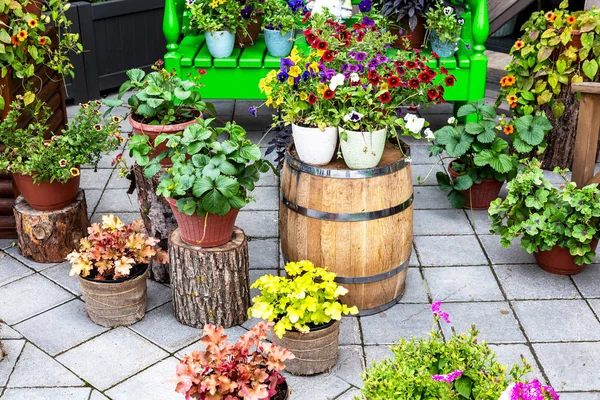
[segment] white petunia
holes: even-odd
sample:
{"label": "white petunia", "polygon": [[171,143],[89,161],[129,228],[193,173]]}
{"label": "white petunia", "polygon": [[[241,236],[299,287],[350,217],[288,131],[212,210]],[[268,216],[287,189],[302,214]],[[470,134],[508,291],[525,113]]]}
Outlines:
{"label": "white petunia", "polygon": [[356,82],[360,81],[360,77],[358,73],[353,72],[353,73],[350,74],[350,79],[352,82]]}
{"label": "white petunia", "polygon": [[456,121],[457,121],[455,117],[453,117],[453,116],[449,118],[447,122],[452,125],[456,123]]}
{"label": "white petunia", "polygon": [[423,118],[415,118],[407,121],[406,122],[406,129],[407,129],[413,133],[417,134],[418,133],[423,129],[425,123],[425,119]]}
{"label": "white petunia", "polygon": [[426,128],[424,132],[425,136],[425,138],[429,141],[435,139],[435,136],[433,132],[430,128]]}
{"label": "white petunia", "polygon": [[407,113],[404,118],[405,121],[408,122],[410,121],[418,118],[418,116],[414,114],[408,113]]}
{"label": "white petunia", "polygon": [[337,73],[330,81],[329,88],[330,90],[335,91],[338,86],[342,86],[344,83],[345,77],[343,74]]}
{"label": "white petunia", "polygon": [[355,122],[360,121],[364,115],[354,110],[353,111],[347,114],[343,117],[343,120],[346,122],[350,121]]}

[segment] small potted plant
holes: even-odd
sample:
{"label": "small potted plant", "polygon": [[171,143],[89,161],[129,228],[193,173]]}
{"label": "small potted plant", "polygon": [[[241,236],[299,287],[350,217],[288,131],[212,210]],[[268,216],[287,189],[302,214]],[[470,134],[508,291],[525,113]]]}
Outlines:
{"label": "small potted plant", "polygon": [[177,383],[175,391],[189,398],[202,399],[255,400],[289,400],[290,390],[285,378],[281,373],[286,366],[285,362],[294,358],[293,354],[288,350],[266,341],[272,323],[259,322],[239,339],[237,343],[228,342],[223,328],[208,324],[204,327],[201,342],[205,347],[203,351],[196,350],[184,356],[176,367],[176,377],[172,380]]}
{"label": "small potted plant", "polygon": [[425,26],[429,33],[429,40],[431,44],[431,49],[438,55],[443,58],[452,57],[458,48],[457,46],[460,39],[461,32],[464,19],[456,15],[454,7],[446,6],[440,2],[426,12],[426,22]]}
{"label": "small potted plant", "polygon": [[[120,86],[118,99],[108,99],[103,102],[110,107],[106,114],[110,113],[113,108],[122,106],[130,108],[129,121],[135,134],[148,135],[152,144],[159,134],[174,134],[182,131],[188,126],[195,123],[197,119],[202,117],[202,113],[206,110],[216,115],[213,104],[203,102],[199,92],[200,87],[199,76],[184,80],[178,77],[173,73],[162,68],[163,62],[159,61],[152,67],[153,72],[146,74],[142,69],[133,69],[126,72],[129,79]],[[149,160],[167,149],[162,145],[157,145],[155,151],[145,155]],[[171,166],[171,160],[167,158],[160,161],[163,166]],[[124,104],[123,96],[131,91],[132,94]]]}
{"label": "small potted plant", "polygon": [[[259,178],[261,172],[268,172],[271,163],[262,159],[260,148],[246,139],[246,131],[240,126],[230,122],[223,128],[212,127],[213,119],[204,119],[195,124],[187,126],[183,132],[175,134],[164,134],[157,137],[155,145],[165,144],[167,149],[155,158],[148,160],[146,155],[152,151],[152,147],[148,142],[148,137],[144,135],[134,135],[130,142],[130,150],[139,165],[144,167],[145,176],[149,178],[159,173],[161,160],[167,157],[173,161],[173,166],[160,176],[160,182],[157,188],[157,194],[165,197],[172,208],[184,241],[195,246],[210,247],[218,246],[228,242],[231,238],[235,221],[239,210],[253,200],[250,194]],[[228,138],[222,142],[217,139],[222,134],[227,134]]]}
{"label": "small potted plant", "polygon": [[[535,151],[542,151],[545,146],[545,135],[552,128],[544,114],[523,116],[508,122],[503,116],[498,122],[495,108],[480,101],[461,106],[456,116],[469,118],[475,116],[474,120],[465,124],[459,124],[455,117],[450,117],[448,125],[426,136],[433,142],[429,149],[433,157],[446,152],[451,160],[448,166],[448,173],[438,172],[436,176],[440,188],[447,193],[451,204],[456,208],[487,209],[492,201],[497,197],[504,182],[513,178],[517,173],[520,155]],[[510,141],[499,135],[501,132],[510,137]]]}
{"label": "small potted plant", "polygon": [[116,215],[102,216],[102,224],[96,223],[88,228],[89,236],[81,240],[79,249],[66,256],[72,265],[70,275],[77,275],[80,282],[88,316],[96,324],[107,327],[131,325],[144,317],[146,309],[147,290],[146,285],[148,264],[153,257],[163,263],[168,262],[168,255],[163,251],[155,247],[159,240],[145,236],[143,223],[141,219],[126,226]]}
{"label": "small potted plant", "polygon": [[249,316],[275,322],[272,342],[284,348],[289,348],[296,357],[287,364],[288,371],[296,375],[314,375],[331,369],[336,364],[338,353],[339,326],[342,315],[357,314],[359,310],[355,307],[349,307],[340,301],[340,297],[348,291],[334,282],[336,275],[323,268],[315,267],[310,261],[289,262],[285,267],[288,277],[268,275],[261,276],[250,288],[260,289],[260,295],[253,298],[253,305],[249,310]]}
{"label": "small potted plant", "polygon": [[277,0],[265,0],[263,7],[264,9],[262,20],[264,30],[264,34],[267,50],[272,57],[287,57],[294,45],[294,36],[298,15],[302,13],[304,9],[304,2],[301,0],[289,0],[285,1]]}
{"label": "small potted plant", "polygon": [[[376,0],[373,5],[375,9],[380,11],[382,15],[388,19],[388,23],[391,27],[391,32],[398,37],[392,44],[393,47],[400,49],[407,49],[407,47],[418,49],[423,45],[426,33],[425,28],[424,15],[434,4],[435,0]],[[372,0],[362,0],[363,9],[365,10]],[[408,40],[409,46],[404,43]]]}
{"label": "small potted plant", "polygon": [[[80,166],[85,164],[96,166],[104,154],[117,149],[124,140],[120,135],[119,125],[120,117],[103,117],[100,112],[101,102],[93,102],[82,104],[78,113],[61,133],[47,138],[48,127],[47,122],[50,115],[50,109],[35,97],[26,105],[27,100],[20,95],[11,105],[11,109],[4,120],[0,121],[0,140],[5,146],[0,152],[0,171],[13,174],[14,180],[20,192],[28,203],[37,210],[55,210],[60,209],[72,203],[79,191]],[[32,120],[23,128],[19,128],[19,122],[25,119]]]}
{"label": "small potted plant", "polygon": [[492,220],[491,231],[500,235],[501,244],[508,248],[514,239],[521,236],[521,246],[529,253],[533,253],[539,266],[546,271],[557,274],[576,274],[582,271],[584,266],[593,262],[600,233],[600,191],[595,183],[579,189],[564,176],[565,171],[556,167],[555,172],[561,174],[566,182],[562,189],[555,188],[544,176],[538,160],[534,158],[530,161],[524,160],[524,166],[515,179],[508,183],[508,194],[505,200],[499,198],[492,202],[489,213]]}

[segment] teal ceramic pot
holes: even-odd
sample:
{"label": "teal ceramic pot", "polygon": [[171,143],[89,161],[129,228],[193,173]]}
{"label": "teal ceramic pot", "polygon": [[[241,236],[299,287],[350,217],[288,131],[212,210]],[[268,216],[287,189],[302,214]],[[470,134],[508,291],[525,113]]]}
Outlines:
{"label": "teal ceramic pot", "polygon": [[293,30],[288,31],[284,36],[280,30],[264,29],[264,30],[264,35],[267,49],[269,54],[273,57],[285,57],[289,55],[294,44],[293,35]]}
{"label": "teal ceramic pot", "polygon": [[436,31],[432,31],[431,30],[429,40],[430,38],[431,48],[439,57],[444,58],[452,57],[455,53],[457,49],[457,42],[450,42],[442,41],[437,35]]}
{"label": "teal ceramic pot", "polygon": [[235,39],[235,35],[228,31],[219,31],[211,32],[205,31],[205,39],[210,53],[212,57],[217,58],[226,58],[232,55]]}

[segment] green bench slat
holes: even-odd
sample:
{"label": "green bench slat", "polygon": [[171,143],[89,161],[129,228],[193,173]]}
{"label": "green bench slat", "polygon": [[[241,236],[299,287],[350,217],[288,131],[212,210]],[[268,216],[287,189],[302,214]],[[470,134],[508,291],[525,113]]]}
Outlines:
{"label": "green bench slat", "polygon": [[266,44],[263,36],[261,34],[253,46],[245,49],[240,56],[238,65],[242,68],[260,68],[263,66],[263,62],[266,52]]}
{"label": "green bench slat", "polygon": [[456,57],[458,61],[458,68],[465,69],[469,69],[470,67],[470,57],[468,53],[457,52]]}
{"label": "green bench slat", "polygon": [[213,62],[214,67],[227,68],[233,68],[237,67],[238,60],[242,51],[242,49],[234,49],[232,54],[230,57],[224,58],[214,59]]}
{"label": "green bench slat", "polygon": [[457,61],[455,57],[450,57],[448,58],[440,58],[439,61],[439,65],[442,66],[446,67],[448,69],[456,69],[457,67]]}
{"label": "green bench slat", "polygon": [[281,58],[277,57],[273,57],[266,53],[264,59],[264,67],[270,69],[275,69],[279,68]]}
{"label": "green bench slat", "polygon": [[208,68],[212,67],[212,61],[213,59],[209,52],[208,47],[205,43],[200,49],[194,60],[194,67]]}
{"label": "green bench slat", "polygon": [[205,39],[204,36],[185,36],[179,46],[179,51],[181,55],[182,53],[181,65],[185,67],[194,65],[194,59],[198,53],[198,52],[204,43]]}

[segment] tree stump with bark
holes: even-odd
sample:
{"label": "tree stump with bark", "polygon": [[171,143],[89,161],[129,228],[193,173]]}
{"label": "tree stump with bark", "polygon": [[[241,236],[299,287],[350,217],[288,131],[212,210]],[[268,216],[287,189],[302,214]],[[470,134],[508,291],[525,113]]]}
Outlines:
{"label": "tree stump with bark", "polygon": [[[142,167],[136,165],[134,169],[134,174],[135,184],[138,195],[138,201],[142,218],[148,235],[159,240],[159,246],[167,252],[169,236],[177,227],[177,222],[168,203],[164,197],[156,195],[156,189],[159,183],[159,177],[165,172],[162,168],[160,173],[149,179],[145,178]],[[169,265],[157,262],[152,260],[149,266],[149,278],[159,282],[169,283]]]}
{"label": "tree stump with bark", "polygon": [[87,230],[89,223],[84,192],[80,190],[74,202],[70,205],[59,210],[49,211],[34,210],[20,195],[15,202],[14,211],[18,236],[18,246],[22,256],[39,263],[56,263],[64,261],[67,255],[72,251],[79,248],[80,240],[87,235]]}
{"label": "tree stump with bark", "polygon": [[244,232],[235,226],[231,241],[221,246],[208,248],[204,248],[188,244],[183,241],[178,229],[171,234],[169,244],[171,284],[174,312],[177,320],[183,324],[201,329],[206,324],[222,325],[226,328],[243,323],[249,318],[247,314],[250,304],[248,243]]}

